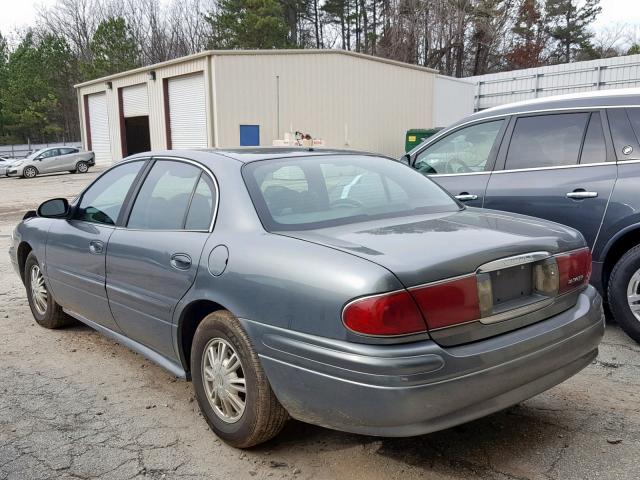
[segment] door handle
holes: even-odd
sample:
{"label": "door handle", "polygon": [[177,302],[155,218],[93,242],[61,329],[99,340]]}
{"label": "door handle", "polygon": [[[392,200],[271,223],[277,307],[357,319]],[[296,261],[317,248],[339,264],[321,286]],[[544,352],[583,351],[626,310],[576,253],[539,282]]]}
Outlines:
{"label": "door handle", "polygon": [[583,190],[585,189],[577,189],[573,191],[566,193],[566,197],[569,198],[578,200],[590,198],[595,198],[598,196],[598,192],[588,191]]}
{"label": "door handle", "polygon": [[92,254],[99,255],[103,253],[104,249],[104,243],[101,241],[97,240],[93,240],[89,242],[89,252]]}
{"label": "door handle", "polygon": [[170,264],[174,268],[180,270],[186,270],[190,269],[192,263],[191,258],[189,255],[182,253],[176,253],[171,256]]}
{"label": "door handle", "polygon": [[458,195],[455,196],[456,199],[463,202],[474,200],[477,200],[478,196],[474,194],[470,194],[466,192],[463,192]]}

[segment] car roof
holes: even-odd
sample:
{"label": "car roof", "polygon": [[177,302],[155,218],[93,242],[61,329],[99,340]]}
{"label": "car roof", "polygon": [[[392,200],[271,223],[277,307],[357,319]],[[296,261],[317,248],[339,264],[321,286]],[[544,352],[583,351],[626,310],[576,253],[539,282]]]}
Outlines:
{"label": "car roof", "polygon": [[584,92],[539,98],[506,104],[486,109],[466,117],[454,125],[490,117],[538,111],[551,110],[608,107],[633,106],[640,106],[640,88],[626,88],[591,92]]}
{"label": "car roof", "polygon": [[221,157],[229,158],[242,163],[249,163],[255,161],[275,159],[307,157],[312,156],[347,155],[362,155],[375,156],[385,158],[390,158],[383,155],[369,152],[336,149],[320,148],[288,147],[249,147],[247,148],[224,148],[196,149],[153,151],[137,154],[127,158],[128,159],[147,157],[153,156],[158,157],[181,157],[205,163],[210,160]]}

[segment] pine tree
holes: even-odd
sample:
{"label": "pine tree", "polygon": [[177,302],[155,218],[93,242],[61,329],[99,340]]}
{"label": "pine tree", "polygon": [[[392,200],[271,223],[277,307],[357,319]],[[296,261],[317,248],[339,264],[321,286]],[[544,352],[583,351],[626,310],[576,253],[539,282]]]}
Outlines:
{"label": "pine tree", "polygon": [[262,49],[285,48],[292,46],[289,37],[289,30],[283,14],[282,5],[276,0],[221,0],[216,12],[207,16],[207,20],[210,24],[213,32],[208,47],[215,49]]}
{"label": "pine tree", "polygon": [[539,66],[544,62],[543,55],[548,39],[548,33],[545,25],[546,19],[540,7],[538,0],[523,0],[518,9],[518,15],[515,24],[512,29],[514,37],[513,45],[505,56],[507,61],[508,67],[512,69],[531,68]]}
{"label": "pine tree", "polygon": [[602,10],[599,4],[600,0],[586,0],[582,2],[575,0],[546,0],[546,10],[550,23],[549,34],[557,43],[557,59],[562,62],[570,62],[577,48],[588,48],[593,34],[588,28]]}
{"label": "pine tree", "polygon": [[135,68],[139,65],[139,48],[132,36],[125,19],[121,17],[112,17],[101,22],[98,26],[89,45],[89,49],[92,57],[91,61],[81,66],[86,79],[101,77]]}

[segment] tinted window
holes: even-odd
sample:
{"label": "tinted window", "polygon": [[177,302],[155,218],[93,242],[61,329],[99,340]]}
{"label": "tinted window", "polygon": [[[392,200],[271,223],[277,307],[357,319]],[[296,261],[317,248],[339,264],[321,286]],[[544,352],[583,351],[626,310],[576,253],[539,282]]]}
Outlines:
{"label": "tinted window", "polygon": [[413,215],[425,213],[458,210],[458,206],[453,200],[429,179],[400,163],[372,156],[328,156],[252,162],[243,167],[243,174],[254,204],[263,223],[268,230],[293,230],[319,228],[380,218]]}
{"label": "tinted window", "polygon": [[582,150],[580,163],[583,164],[606,162],[606,149],[600,113],[596,112],[591,114],[591,116],[585,137],[584,144]]}
{"label": "tinted window", "polygon": [[635,117],[637,109],[629,109],[627,115],[627,110],[622,108],[613,108],[608,110],[607,114],[617,159],[620,160],[640,159],[640,146],[634,132],[631,127],[630,118]]}
{"label": "tinted window", "polygon": [[210,179],[207,175],[202,174],[198,183],[191,202],[187,216],[185,226],[186,230],[209,230],[215,206],[215,201],[214,188]]}
{"label": "tinted window", "polygon": [[583,137],[589,113],[564,114],[544,115],[518,118],[514,128],[507,156],[505,168],[510,169],[572,165],[577,164]]}
{"label": "tinted window", "polygon": [[79,219],[91,222],[111,225],[115,224],[127,194],[143,163],[141,160],[136,162],[131,162],[115,167],[104,174],[84,193],[80,202],[77,217]]}
{"label": "tinted window", "polygon": [[128,223],[128,228],[163,230],[178,230],[184,228],[187,210],[196,185],[200,177],[201,169],[183,162],[162,160],[155,163],[145,180],[143,185],[138,194],[131,212]]}
{"label": "tinted window", "polygon": [[418,154],[415,165],[416,169],[425,174],[445,174],[475,172],[484,171],[493,145],[503,123],[503,119],[471,126],[461,129],[436,142]]}

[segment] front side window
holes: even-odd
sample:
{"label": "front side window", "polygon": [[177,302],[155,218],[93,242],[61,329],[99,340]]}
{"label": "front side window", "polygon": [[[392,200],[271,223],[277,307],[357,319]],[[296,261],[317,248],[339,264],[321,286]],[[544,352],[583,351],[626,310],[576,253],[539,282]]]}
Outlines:
{"label": "front side window", "polygon": [[570,113],[562,114],[542,115],[518,118],[514,128],[506,159],[505,170],[514,169],[576,165],[579,159],[581,145],[587,122],[589,118],[590,113]]}
{"label": "front side window", "polygon": [[60,155],[59,154],[59,150],[57,149],[49,149],[40,154],[40,158],[48,158],[52,157]]}
{"label": "front side window", "polygon": [[86,190],[80,201],[76,218],[84,221],[109,225],[115,225],[127,194],[132,184],[143,165],[143,161],[135,161],[126,163],[115,167],[104,174]]}
{"label": "front side window", "polygon": [[423,174],[450,174],[476,172],[484,171],[493,146],[504,121],[505,120],[497,120],[470,126],[459,130],[434,143],[418,154],[414,167]]}
{"label": "front side window", "polygon": [[200,168],[184,162],[167,160],[156,161],[145,180],[138,194],[130,214],[127,226],[134,229],[169,230],[179,230],[184,229],[187,218],[187,213],[202,172]]}
{"label": "front side window", "polygon": [[457,211],[459,207],[443,190],[423,175],[397,162],[374,156],[344,155],[327,156],[251,162],[245,165],[242,172],[255,207],[265,228],[271,231],[313,229],[377,219],[437,212]]}

